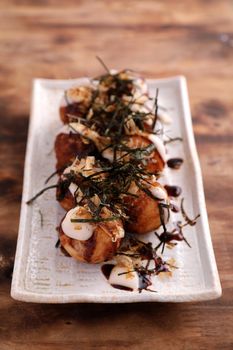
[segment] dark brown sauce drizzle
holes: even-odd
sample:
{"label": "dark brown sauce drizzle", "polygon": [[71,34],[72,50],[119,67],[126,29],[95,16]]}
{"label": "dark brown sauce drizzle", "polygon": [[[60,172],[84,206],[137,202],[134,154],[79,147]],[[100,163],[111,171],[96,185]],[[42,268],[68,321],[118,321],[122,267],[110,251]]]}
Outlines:
{"label": "dark brown sauce drizzle", "polygon": [[[55,248],[58,248],[56,249],[60,248],[60,250],[64,256],[71,257],[69,253],[61,246],[60,238],[59,237],[55,245]],[[58,227],[57,230],[59,229]]]}
{"label": "dark brown sauce drizzle", "polygon": [[139,275],[139,291],[141,294],[142,290],[147,290],[148,287],[152,285],[152,283],[150,279],[144,275],[140,274]]}
{"label": "dark brown sauce drizzle", "polygon": [[59,237],[55,245],[55,248],[59,248],[60,246],[60,240]]}
{"label": "dark brown sauce drizzle", "polygon": [[156,236],[159,238],[160,242],[163,242],[168,243],[174,240],[178,241],[182,241],[183,239],[183,235],[182,233],[177,231],[173,232],[170,232],[166,231],[168,232],[163,232],[160,236]]}
{"label": "dark brown sauce drizzle", "polygon": [[115,265],[113,264],[105,264],[101,266],[101,268],[102,272],[107,280],[109,279],[110,275],[112,270]]}
{"label": "dark brown sauce drizzle", "polygon": [[181,187],[177,186],[166,185],[164,186],[169,196],[176,197],[181,196],[179,195],[183,192],[182,191]]}
{"label": "dark brown sauce drizzle", "polygon": [[174,202],[170,202],[170,208],[172,212],[177,213],[181,210],[180,209],[178,206],[178,204],[177,206]]}
{"label": "dark brown sauce drizzle", "polygon": [[183,163],[183,159],[181,158],[172,158],[168,160],[167,163],[168,167],[172,168],[173,169],[179,169]]}
{"label": "dark brown sauce drizzle", "polygon": [[132,291],[131,292],[134,290],[128,287],[116,284],[111,284],[111,286],[117,289],[128,291]]}

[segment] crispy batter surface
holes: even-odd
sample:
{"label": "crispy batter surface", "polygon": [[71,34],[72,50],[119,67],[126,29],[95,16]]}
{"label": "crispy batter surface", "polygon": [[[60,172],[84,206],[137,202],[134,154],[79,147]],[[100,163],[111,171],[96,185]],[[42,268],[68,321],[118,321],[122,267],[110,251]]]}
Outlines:
{"label": "crispy batter surface", "polygon": [[74,161],[76,157],[83,158],[84,158],[89,155],[92,155],[95,151],[95,146],[91,141],[87,143],[84,143],[82,137],[78,134],[71,134],[61,133],[57,135],[55,142],[55,155],[56,153],[57,162],[56,166],[57,170],[63,169]]}
{"label": "crispy batter surface", "polygon": [[[147,159],[147,163],[146,168],[148,172],[154,173],[161,172],[163,169],[165,164],[158,151],[154,150]],[[147,138],[139,135],[132,135],[130,138],[128,145],[131,148],[143,148],[148,146],[153,143]]]}
{"label": "crispy batter surface", "polygon": [[144,234],[156,229],[161,225],[160,215],[159,208],[158,204],[159,202],[149,197],[146,193],[141,190],[137,192],[138,197],[137,198],[130,196],[125,197],[124,201],[127,207],[126,211],[129,218],[125,223],[125,227],[126,231],[133,233],[140,234]]}
{"label": "crispy batter surface", "polygon": [[69,190],[66,192],[64,197],[61,197],[61,195],[59,187],[58,186],[56,196],[58,201],[64,210],[68,211],[75,207],[76,204],[75,199]]}
{"label": "crispy batter surface", "polygon": [[[81,119],[88,111],[88,107],[85,106],[79,103],[75,103],[65,106],[61,106],[60,109],[60,117],[63,123],[66,124],[70,123],[71,122],[76,122],[79,116]],[[71,117],[73,114],[73,118]]]}

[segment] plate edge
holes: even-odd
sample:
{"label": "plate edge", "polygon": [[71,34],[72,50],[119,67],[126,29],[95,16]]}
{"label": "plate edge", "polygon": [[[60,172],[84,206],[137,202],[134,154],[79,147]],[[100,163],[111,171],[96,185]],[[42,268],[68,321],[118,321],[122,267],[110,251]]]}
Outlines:
{"label": "plate edge", "polygon": [[[109,299],[94,301],[92,299],[100,299],[89,295],[82,299],[81,294],[78,298],[74,296],[71,301],[66,300],[62,301],[58,298],[53,297],[56,301],[47,301],[44,299],[50,299],[50,295],[42,294],[39,295],[20,288],[18,284],[20,276],[19,273],[21,266],[20,264],[14,264],[13,274],[11,288],[11,296],[13,299],[30,302],[54,303],[97,302],[101,303],[116,302],[122,303],[127,302],[179,302],[198,301],[215,299],[221,296],[222,292],[219,276],[210,233],[208,228],[205,235],[206,241],[206,246],[208,249],[208,257],[214,283],[212,289],[208,291],[207,289],[202,293],[200,298],[197,298],[198,294],[192,298],[187,298],[187,295],[168,298],[166,295],[165,300],[160,299],[148,300],[121,300],[124,296],[112,301],[105,301]],[[180,87],[181,97],[181,102],[185,118],[184,122],[191,155],[194,166],[196,187],[201,189],[201,195],[198,193],[199,204],[201,209],[205,214],[205,221],[209,227],[208,222],[204,196],[204,191],[200,165],[195,142],[192,124],[192,120],[190,111],[188,93],[186,79],[184,76],[176,76],[172,77],[157,79],[147,79],[148,82],[160,82],[158,83],[172,81]],[[26,151],[24,171],[23,194],[21,204],[20,219],[17,244],[16,248],[15,261],[22,255],[23,243],[25,240],[25,235],[20,237],[20,233],[23,229],[25,222],[24,214],[27,210],[24,204],[26,190],[27,188],[26,183],[29,176],[27,169],[30,162],[30,155],[31,153],[30,146],[32,142],[32,137],[31,137],[35,116],[34,110],[35,106],[36,90],[45,82],[62,83],[62,84],[68,80],[47,79],[35,78],[33,81],[32,98]],[[76,79],[70,79],[70,81],[75,82],[80,81],[87,78],[80,78]],[[200,201],[200,196],[202,197]]]}

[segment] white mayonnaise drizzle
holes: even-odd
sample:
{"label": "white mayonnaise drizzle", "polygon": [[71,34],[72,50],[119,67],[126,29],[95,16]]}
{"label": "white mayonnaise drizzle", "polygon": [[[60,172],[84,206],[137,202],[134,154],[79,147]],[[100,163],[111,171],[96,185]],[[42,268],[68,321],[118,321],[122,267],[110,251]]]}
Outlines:
{"label": "white mayonnaise drizzle", "polygon": [[73,183],[70,183],[69,188],[70,193],[71,191],[71,193],[73,197],[76,191],[77,191],[78,187],[75,183],[71,182]]}
{"label": "white mayonnaise drizzle", "polygon": [[164,162],[166,162],[166,150],[162,139],[156,135],[152,134],[150,134],[149,133],[148,138],[155,146],[157,150]]}
{"label": "white mayonnaise drizzle", "polygon": [[92,235],[94,230],[94,226],[91,224],[87,222],[81,223],[73,223],[72,224],[71,219],[84,219],[84,215],[81,213],[79,213],[82,208],[78,206],[68,211],[61,225],[64,234],[73,239],[84,241],[89,239]]}
{"label": "white mayonnaise drizzle", "polygon": [[167,194],[166,190],[158,186],[154,186],[152,185],[149,189],[152,194],[157,198],[160,200],[165,200],[167,198]]}
{"label": "white mayonnaise drizzle", "polygon": [[128,267],[125,267],[116,265],[112,270],[109,277],[109,283],[113,285],[118,285],[130,288],[133,290],[138,290],[139,288],[139,277],[137,273],[138,272],[132,271],[134,272],[128,272],[130,271]]}

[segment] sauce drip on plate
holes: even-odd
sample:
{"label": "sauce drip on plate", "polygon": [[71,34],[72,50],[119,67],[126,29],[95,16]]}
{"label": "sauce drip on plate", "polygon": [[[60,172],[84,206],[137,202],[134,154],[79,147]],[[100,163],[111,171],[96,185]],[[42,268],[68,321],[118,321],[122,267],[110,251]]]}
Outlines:
{"label": "sauce drip on plate", "polygon": [[166,185],[164,186],[169,196],[176,197],[178,197],[182,192],[182,191],[181,187],[177,186]]}
{"label": "sauce drip on plate", "polygon": [[168,167],[172,168],[173,169],[179,169],[183,163],[183,159],[181,158],[172,158],[168,160],[167,163]]}

